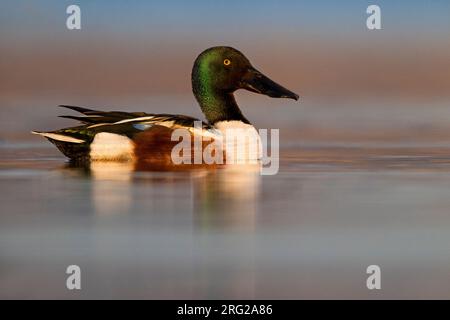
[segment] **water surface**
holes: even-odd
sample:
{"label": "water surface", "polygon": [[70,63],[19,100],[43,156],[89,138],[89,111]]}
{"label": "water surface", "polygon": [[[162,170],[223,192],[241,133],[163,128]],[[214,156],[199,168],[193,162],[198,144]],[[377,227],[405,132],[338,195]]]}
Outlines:
{"label": "water surface", "polygon": [[[259,128],[280,128],[280,171],[274,176],[261,176],[253,166],[178,172],[134,172],[128,164],[96,164],[90,168],[72,168],[55,148],[44,140],[29,134],[32,129],[42,130],[70,125],[71,121],[55,118],[64,111],[53,107],[62,101],[77,104],[64,98],[32,99],[5,99],[0,110],[0,298],[380,298],[450,298],[450,109],[447,104],[414,105],[396,104],[319,104],[306,100],[299,104],[242,95],[239,100],[247,117]],[[99,109],[181,113],[200,116],[193,98],[168,98],[149,97],[143,101],[133,97],[123,100],[80,102],[81,105],[110,105]],[[76,292],[65,289],[66,267],[73,263],[82,268],[82,290]],[[380,265],[382,272],[382,291],[369,291],[366,287],[366,267],[372,264]]]}
{"label": "water surface", "polygon": [[[253,168],[245,167],[185,172],[134,172],[125,164],[97,164],[90,168],[71,168],[54,148],[45,144],[29,143],[5,145],[1,148],[0,183],[2,210],[0,218],[0,298],[348,298],[450,298],[450,260],[450,150],[439,147],[345,147],[337,145],[296,145],[294,140],[289,147],[281,150],[280,172],[273,176],[262,176]],[[65,289],[65,267],[75,263],[82,268],[82,291],[74,292]],[[366,266],[377,263],[382,269],[382,291],[366,290]]]}

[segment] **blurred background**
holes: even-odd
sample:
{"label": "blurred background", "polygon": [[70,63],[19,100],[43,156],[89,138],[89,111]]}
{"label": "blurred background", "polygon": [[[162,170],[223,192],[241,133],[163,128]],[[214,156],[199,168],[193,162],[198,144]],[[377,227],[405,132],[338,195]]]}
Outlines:
{"label": "blurred background", "polygon": [[[450,235],[450,1],[372,1],[95,1],[7,0],[0,5],[0,298],[223,298],[227,299],[324,298],[450,298]],[[194,58],[207,47],[226,44],[242,51],[260,71],[301,96],[300,102],[269,98],[240,90],[236,96],[245,116],[258,128],[280,128],[280,172],[273,176],[261,176],[255,168],[229,168],[225,170],[185,172],[136,172],[127,164],[94,164],[88,168],[72,168],[52,145],[28,131],[55,129],[75,123],[56,116],[70,112],[55,107],[62,103],[113,110],[177,113],[203,117],[191,92],[190,74]],[[82,290],[76,292],[65,289],[66,266],[77,263],[82,269]],[[382,270],[382,291],[366,289],[366,266],[377,263]],[[366,7],[372,3],[381,6],[382,31],[366,29]],[[81,6],[81,30],[66,29],[66,7],[72,3]]]}
{"label": "blurred background", "polygon": [[0,131],[3,139],[20,138],[36,139],[28,136],[28,130],[53,128],[71,123],[54,117],[62,111],[54,107],[59,104],[93,105],[103,109],[129,109],[153,112],[179,112],[201,117],[200,111],[191,93],[190,73],[194,59],[204,49],[217,45],[232,45],[248,56],[255,66],[277,81],[301,95],[301,104],[295,104],[280,100],[272,100],[246,92],[238,92],[238,98],[244,111],[257,127],[283,128],[296,135],[313,139],[353,139],[357,136],[378,140],[406,139],[419,130],[414,139],[450,139],[448,128],[450,91],[450,3],[446,1],[377,1],[382,13],[382,30],[371,31],[366,28],[366,8],[372,1],[257,1],[192,2],[178,1],[77,1],[82,11],[82,30],[66,29],[66,9],[73,1],[43,1],[3,1],[0,16]]}

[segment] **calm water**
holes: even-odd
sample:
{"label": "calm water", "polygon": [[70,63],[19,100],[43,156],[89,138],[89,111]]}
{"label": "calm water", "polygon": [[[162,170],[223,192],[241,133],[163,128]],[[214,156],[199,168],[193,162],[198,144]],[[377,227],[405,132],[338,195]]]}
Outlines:
{"label": "calm water", "polygon": [[[134,172],[125,164],[97,164],[88,169],[71,168],[52,146],[37,139],[13,143],[7,138],[0,146],[0,298],[356,298],[450,298],[450,148],[445,139],[412,142],[408,140],[375,141],[363,135],[359,140],[341,141],[340,135],[334,141],[316,139],[320,134],[304,129],[302,141],[285,134],[281,154],[280,172],[273,176],[261,176],[252,166],[185,172]],[[65,289],[66,266],[78,264],[82,270],[82,291],[74,292]],[[366,290],[366,266],[378,264],[382,271],[382,291]],[[304,122],[314,126],[314,117],[326,111],[319,109],[305,113]]]}

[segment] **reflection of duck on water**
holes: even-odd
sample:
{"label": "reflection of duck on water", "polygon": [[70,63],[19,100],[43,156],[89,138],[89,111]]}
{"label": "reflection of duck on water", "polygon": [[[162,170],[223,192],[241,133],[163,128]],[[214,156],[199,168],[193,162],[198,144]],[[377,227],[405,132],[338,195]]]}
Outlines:
{"label": "reflection of duck on water", "polygon": [[[72,106],[63,106],[79,112],[84,116],[62,116],[81,121],[83,125],[47,132],[32,132],[45,137],[59,148],[61,152],[73,161],[80,162],[86,162],[91,160],[118,161],[131,161],[136,163],[137,167],[144,166],[152,166],[156,168],[164,169],[172,163],[170,155],[177,141],[171,141],[171,134],[174,129],[184,128],[194,135],[199,133],[193,129],[197,119],[185,115],[153,114],[141,112],[123,112],[117,111],[107,112]],[[291,98],[297,100],[298,95],[277,84],[255,69],[242,53],[230,47],[213,47],[202,52],[195,61],[192,73],[192,82],[193,92],[208,122],[200,125],[201,135],[208,135],[217,140],[223,139],[225,130],[236,128],[257,132],[251,124],[242,114],[235,100],[233,93],[239,89],[243,89],[277,98]],[[226,144],[226,148],[231,147]]]}
{"label": "reflection of duck on water", "polygon": [[253,230],[255,223],[260,195],[261,181],[261,177],[259,164],[242,165],[230,166],[211,172],[203,179],[198,179],[195,185],[194,194],[194,211],[198,220],[198,224],[207,229],[217,227],[223,227],[241,229],[241,228]]}
{"label": "reflection of duck on water", "polygon": [[[72,175],[89,176],[91,189],[91,199],[97,213],[103,215],[132,213],[134,204],[139,203],[139,207],[148,213],[170,211],[174,210],[174,199],[170,197],[160,197],[161,192],[176,196],[177,202],[184,210],[183,215],[193,215],[195,225],[203,229],[208,229],[223,226],[230,228],[253,228],[255,221],[260,192],[260,164],[246,165],[224,166],[216,170],[199,169],[187,170],[181,173],[169,172],[140,171],[136,172],[133,164],[128,162],[93,162],[82,167],[70,165],[63,171]],[[145,188],[145,200],[138,196],[143,194],[136,191],[141,184],[149,184]],[[183,198],[178,194],[183,189]]]}

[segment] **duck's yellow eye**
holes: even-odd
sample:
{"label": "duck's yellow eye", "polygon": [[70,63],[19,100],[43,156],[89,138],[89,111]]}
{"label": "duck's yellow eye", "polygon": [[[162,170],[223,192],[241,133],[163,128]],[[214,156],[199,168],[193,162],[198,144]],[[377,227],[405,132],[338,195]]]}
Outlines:
{"label": "duck's yellow eye", "polygon": [[226,65],[227,66],[231,64],[231,61],[229,59],[225,59],[223,62],[225,66]]}

